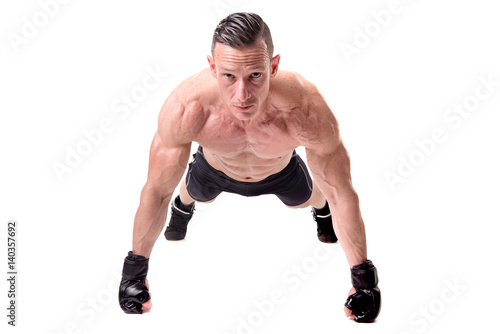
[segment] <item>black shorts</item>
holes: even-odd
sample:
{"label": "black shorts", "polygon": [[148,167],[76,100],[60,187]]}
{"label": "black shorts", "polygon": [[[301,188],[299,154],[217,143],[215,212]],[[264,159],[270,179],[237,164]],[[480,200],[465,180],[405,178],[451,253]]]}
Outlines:
{"label": "black shorts", "polygon": [[308,201],[312,193],[312,181],[305,164],[298,154],[294,151],[291,159],[288,165],[281,171],[268,177],[261,181],[257,182],[243,182],[232,179],[222,172],[215,169],[207,162],[203,154],[203,148],[199,146],[197,153],[193,155],[193,160],[189,165],[188,171],[186,179],[187,190],[190,196],[195,200],[201,202],[205,202],[213,200],[222,192],[226,192],[233,193],[245,196],[257,196],[267,194],[275,194],[286,206],[298,206]]}

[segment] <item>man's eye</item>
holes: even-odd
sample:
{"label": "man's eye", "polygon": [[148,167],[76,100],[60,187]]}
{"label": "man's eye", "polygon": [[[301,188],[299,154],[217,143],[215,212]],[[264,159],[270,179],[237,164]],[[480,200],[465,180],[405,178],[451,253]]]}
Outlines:
{"label": "man's eye", "polygon": [[233,75],[229,74],[224,74],[224,77],[229,79],[233,78]]}
{"label": "man's eye", "polygon": [[253,78],[259,78],[263,75],[260,73],[254,73],[250,76]]}

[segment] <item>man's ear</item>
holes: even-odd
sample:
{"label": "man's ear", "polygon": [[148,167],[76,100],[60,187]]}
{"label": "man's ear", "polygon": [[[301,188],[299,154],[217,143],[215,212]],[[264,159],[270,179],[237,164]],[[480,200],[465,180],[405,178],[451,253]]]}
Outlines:
{"label": "man's ear", "polygon": [[271,78],[275,77],[277,75],[278,71],[279,64],[281,56],[278,54],[279,55],[274,56],[271,61]]}
{"label": "man's ear", "polygon": [[208,55],[207,58],[211,72],[214,77],[215,79],[216,77],[216,66],[214,60],[212,56]]}

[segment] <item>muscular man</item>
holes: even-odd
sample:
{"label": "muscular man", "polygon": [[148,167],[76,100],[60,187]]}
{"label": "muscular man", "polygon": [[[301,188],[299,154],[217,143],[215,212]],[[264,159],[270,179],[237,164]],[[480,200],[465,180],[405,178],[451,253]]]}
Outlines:
{"label": "muscular man", "polygon": [[[274,194],[288,207],[301,209],[312,205],[319,241],[331,243],[339,240],[351,269],[352,286],[345,307],[346,316],[359,322],[373,322],[378,315],[380,306],[380,293],[376,269],[367,258],[364,224],[359,209],[358,197],[351,183],[349,156],[341,140],[336,119],[315,86],[296,73],[278,70],[280,55],[273,56],[273,44],[268,26],[258,15],[249,13],[235,13],[222,20],[215,30],[212,45],[212,56],[208,56],[209,67],[181,83],[168,97],[159,115],[158,129],[151,146],[148,178],[141,194],[140,204],[135,218],[133,234],[133,249],[125,259],[119,298],[122,309],[127,313],[140,313],[152,307],[146,278],[149,258],[155,242],[164,228],[168,206],[188,164],[192,142],[197,142],[199,147],[180,186],[180,194],[172,202],[171,219],[165,233],[167,240],[179,240],[185,237],[188,223],[193,214],[195,202],[212,202],[222,191],[248,196]],[[312,179],[304,162],[294,151],[299,146],[305,147],[308,165],[312,173]]]}

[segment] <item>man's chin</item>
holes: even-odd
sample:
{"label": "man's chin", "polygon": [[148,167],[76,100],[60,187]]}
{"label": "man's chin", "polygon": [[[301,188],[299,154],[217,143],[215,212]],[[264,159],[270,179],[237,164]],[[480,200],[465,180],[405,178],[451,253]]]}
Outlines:
{"label": "man's chin", "polygon": [[244,121],[249,120],[256,114],[256,110],[255,106],[251,106],[250,108],[243,108],[233,107],[233,115],[240,120]]}
{"label": "man's chin", "polygon": [[238,112],[234,114],[236,118],[242,121],[247,121],[251,119],[255,114],[254,113],[242,112]]}

